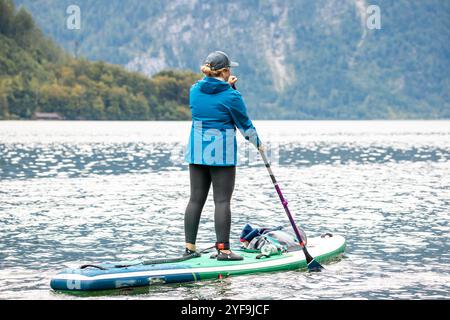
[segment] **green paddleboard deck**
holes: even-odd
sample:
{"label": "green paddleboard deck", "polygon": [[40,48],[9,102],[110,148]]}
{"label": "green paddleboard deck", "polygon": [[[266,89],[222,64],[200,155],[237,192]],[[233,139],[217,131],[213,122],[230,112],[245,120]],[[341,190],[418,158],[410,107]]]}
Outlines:
{"label": "green paddleboard deck", "polygon": [[[103,269],[91,267],[82,269],[78,268],[67,269],[55,275],[51,280],[51,288],[58,291],[93,291],[146,286],[158,284],[189,282],[264,272],[274,272],[307,268],[305,256],[301,250],[257,259],[258,253],[235,249],[236,253],[245,258],[239,261],[219,261],[210,258],[211,253],[205,253],[200,257],[190,259],[185,261],[159,264],[141,264],[137,261],[96,264]],[[346,240],[341,236],[335,235],[331,237],[320,237],[308,239],[308,251],[321,264],[337,259],[345,252]],[[133,265],[128,267],[116,268],[117,264],[124,265]]]}

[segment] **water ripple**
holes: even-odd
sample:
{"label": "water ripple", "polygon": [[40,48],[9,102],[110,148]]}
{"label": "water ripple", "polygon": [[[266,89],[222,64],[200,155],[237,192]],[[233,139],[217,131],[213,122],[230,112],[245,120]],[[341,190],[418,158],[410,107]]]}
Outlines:
{"label": "water ripple", "polygon": [[[313,129],[308,122],[287,123],[284,128],[265,122],[259,125],[261,133],[273,126],[271,142],[284,139],[290,143],[281,148],[280,157],[284,160],[274,164],[274,170],[291,210],[310,236],[328,232],[343,234],[349,241],[344,260],[327,266],[324,272],[310,274],[298,271],[244,276],[207,282],[115,291],[109,298],[176,299],[447,299],[450,288],[450,196],[449,125],[438,126],[433,122],[423,122],[420,126],[392,129],[387,123],[378,123],[379,129],[355,123],[355,127],[326,123]],[[164,141],[161,137],[162,128],[174,128],[172,123],[155,124],[156,128],[143,129],[153,124],[121,124],[114,130],[116,123],[86,124],[75,123],[75,127],[47,124],[52,130],[37,130],[42,124],[28,123],[32,128],[16,123],[21,129],[10,130],[11,124],[0,123],[0,298],[64,299],[74,298],[49,291],[49,280],[56,270],[94,261],[136,259],[142,257],[177,256],[184,245],[183,214],[189,194],[189,181],[186,166],[175,162],[167,150],[183,141],[185,126]],[[235,192],[232,204],[233,218],[232,241],[237,244],[241,226],[248,222],[258,226],[289,224],[264,168],[252,165],[241,165],[238,170]],[[213,202],[211,196],[206,203],[198,236],[202,246],[214,241]]]}

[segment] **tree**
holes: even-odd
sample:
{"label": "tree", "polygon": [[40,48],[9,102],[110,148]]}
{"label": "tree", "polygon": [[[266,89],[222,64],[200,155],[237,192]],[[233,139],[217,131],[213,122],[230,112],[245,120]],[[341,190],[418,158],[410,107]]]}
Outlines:
{"label": "tree", "polygon": [[13,24],[14,18],[14,13],[15,9],[14,4],[12,0],[0,0],[0,33],[5,35],[9,35]]}
{"label": "tree", "polygon": [[26,34],[30,31],[34,29],[35,25],[32,17],[30,13],[23,7],[21,7],[19,11],[17,13],[14,18],[14,23],[13,25],[14,29],[13,31],[15,35],[17,35],[22,36]]}
{"label": "tree", "polygon": [[5,120],[9,119],[10,115],[9,114],[8,104],[7,97],[3,95],[1,95],[0,98],[0,108],[1,110],[0,119],[5,119]]}

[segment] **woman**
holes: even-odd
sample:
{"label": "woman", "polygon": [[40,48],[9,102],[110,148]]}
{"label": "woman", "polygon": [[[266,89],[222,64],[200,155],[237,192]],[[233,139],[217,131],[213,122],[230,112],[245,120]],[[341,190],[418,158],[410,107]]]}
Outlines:
{"label": "woman", "polygon": [[236,126],[244,136],[248,140],[258,148],[263,149],[256,130],[248,116],[246,107],[240,93],[236,89],[235,85],[237,78],[231,75],[230,68],[239,65],[230,60],[224,52],[216,51],[207,56],[201,70],[205,77],[192,86],[190,93],[190,106],[193,122],[186,154],[186,159],[189,164],[190,180],[190,199],[185,212],[185,236],[186,244],[185,255],[196,253],[196,240],[201,213],[212,182],[215,207],[215,228],[217,240],[216,244],[217,254],[213,256],[220,260],[242,260],[242,257],[230,251],[229,241],[231,221],[230,201],[234,189],[237,157]]}

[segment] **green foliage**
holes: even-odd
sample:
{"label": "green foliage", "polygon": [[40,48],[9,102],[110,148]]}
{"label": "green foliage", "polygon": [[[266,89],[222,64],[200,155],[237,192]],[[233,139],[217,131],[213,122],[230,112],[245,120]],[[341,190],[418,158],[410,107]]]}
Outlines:
{"label": "green foliage", "polygon": [[0,1],[0,33],[3,34],[10,34],[13,23],[14,17],[14,5],[13,0],[3,0],[5,1]]}
{"label": "green foliage", "polygon": [[[82,11],[82,29],[76,32],[62,28],[65,9],[73,0],[14,0],[31,10],[45,33],[51,35],[68,50],[73,51],[75,40],[80,42],[80,54],[90,59],[125,65],[141,55],[161,58],[166,65],[172,68],[188,68],[197,71],[200,63],[209,51],[219,49],[226,51],[241,64],[235,71],[239,77],[238,87],[245,98],[252,117],[268,119],[316,119],[431,118],[448,117],[450,110],[450,27],[450,0],[381,0],[359,1],[323,0],[210,0],[206,1],[126,0],[76,0]],[[367,30],[362,19],[361,5],[379,5],[381,12],[381,30]],[[163,92],[172,86],[171,80],[161,79],[164,84]],[[280,80],[285,80],[285,86],[276,88]]]}
{"label": "green foliage", "polygon": [[168,70],[149,78],[141,74],[127,71],[122,67],[101,62],[91,62],[70,57],[45,37],[35,25],[31,16],[23,7],[16,12],[11,0],[0,0],[1,17],[0,32],[0,119],[30,119],[36,111],[47,112],[57,112],[66,119],[119,120],[150,120],[154,119],[171,120],[189,120],[188,95],[190,86],[201,77],[193,72]]}

